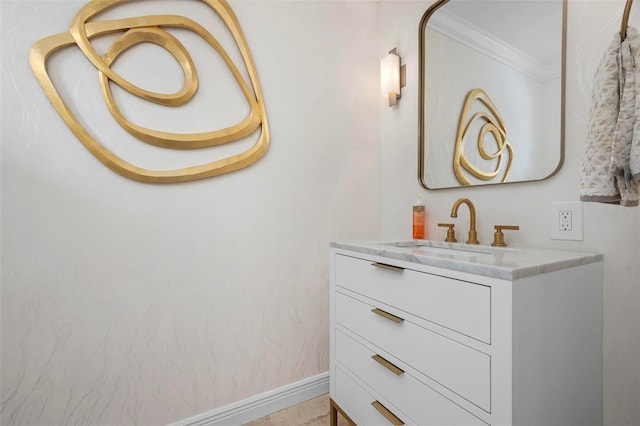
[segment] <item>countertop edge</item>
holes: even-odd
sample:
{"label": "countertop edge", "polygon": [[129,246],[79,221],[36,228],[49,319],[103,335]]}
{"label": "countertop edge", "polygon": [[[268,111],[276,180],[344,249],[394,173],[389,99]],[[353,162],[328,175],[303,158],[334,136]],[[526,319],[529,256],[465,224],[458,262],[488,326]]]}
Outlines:
{"label": "countertop edge", "polygon": [[[550,249],[522,248],[511,248],[491,254],[485,254],[474,257],[472,261],[468,260],[416,254],[401,250],[385,244],[393,244],[380,241],[347,242],[331,241],[330,247],[402,261],[490,277],[508,280],[514,280],[598,262],[603,260],[603,255],[599,253]],[[536,258],[535,262],[529,261]]]}

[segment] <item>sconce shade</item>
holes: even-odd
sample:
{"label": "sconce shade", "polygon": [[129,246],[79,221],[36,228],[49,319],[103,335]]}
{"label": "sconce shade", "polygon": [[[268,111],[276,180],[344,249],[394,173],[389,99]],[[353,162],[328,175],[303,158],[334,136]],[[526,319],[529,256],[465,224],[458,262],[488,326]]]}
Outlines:
{"label": "sconce shade", "polygon": [[401,98],[401,88],[404,84],[401,71],[404,71],[404,66],[401,66],[401,61],[394,48],[390,51],[388,55],[382,59],[380,64],[381,76],[381,92],[382,96],[389,99],[389,106],[393,106],[397,104],[397,99]]}

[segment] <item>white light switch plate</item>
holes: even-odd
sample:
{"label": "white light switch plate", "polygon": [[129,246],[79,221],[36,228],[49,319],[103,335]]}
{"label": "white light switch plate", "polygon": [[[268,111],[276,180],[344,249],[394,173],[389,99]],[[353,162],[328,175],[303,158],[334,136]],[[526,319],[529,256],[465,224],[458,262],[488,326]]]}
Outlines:
{"label": "white light switch plate", "polygon": [[557,202],[550,204],[550,238],[558,240],[574,240],[579,241],[583,240],[583,225],[582,202]]}

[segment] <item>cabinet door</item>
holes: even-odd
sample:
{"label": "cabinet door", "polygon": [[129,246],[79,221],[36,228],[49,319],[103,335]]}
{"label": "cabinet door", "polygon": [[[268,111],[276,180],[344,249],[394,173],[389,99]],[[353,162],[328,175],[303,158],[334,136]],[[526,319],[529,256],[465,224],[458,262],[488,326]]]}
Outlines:
{"label": "cabinet door", "polygon": [[378,392],[388,401],[411,418],[421,425],[480,425],[487,425],[476,417],[400,368],[392,363],[388,365],[389,361],[369,347],[357,342],[342,332],[336,331],[336,361]]}
{"label": "cabinet door", "polygon": [[336,285],[377,300],[424,319],[486,343],[491,343],[491,288],[483,285],[402,268],[391,270],[375,262],[343,255],[335,255],[335,273]]}

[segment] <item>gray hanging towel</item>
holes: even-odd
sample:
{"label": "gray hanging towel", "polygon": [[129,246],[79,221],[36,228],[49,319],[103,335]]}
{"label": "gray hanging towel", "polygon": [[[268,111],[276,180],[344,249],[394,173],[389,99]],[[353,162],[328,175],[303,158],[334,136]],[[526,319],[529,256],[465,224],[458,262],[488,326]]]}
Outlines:
{"label": "gray hanging towel", "polygon": [[638,206],[640,189],[640,34],[633,27],[628,27],[625,40],[621,41],[620,34],[616,34],[600,63],[595,75],[589,119],[586,147],[582,163],[580,182],[580,201],[613,203],[625,206]]}

